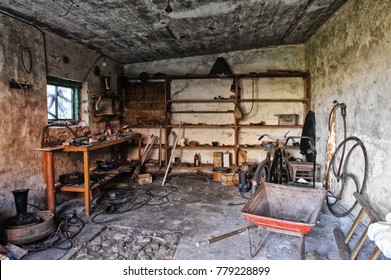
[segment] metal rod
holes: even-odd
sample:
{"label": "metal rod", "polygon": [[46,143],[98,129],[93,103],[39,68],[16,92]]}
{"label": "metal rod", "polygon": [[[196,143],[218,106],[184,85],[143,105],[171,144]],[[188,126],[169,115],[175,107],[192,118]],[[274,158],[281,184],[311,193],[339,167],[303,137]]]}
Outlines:
{"label": "metal rod", "polygon": [[255,225],[251,225],[246,227],[227,233],[204,241],[201,241],[196,243],[196,247],[200,247],[206,245],[214,243],[227,238],[241,233],[251,228],[256,227]]}

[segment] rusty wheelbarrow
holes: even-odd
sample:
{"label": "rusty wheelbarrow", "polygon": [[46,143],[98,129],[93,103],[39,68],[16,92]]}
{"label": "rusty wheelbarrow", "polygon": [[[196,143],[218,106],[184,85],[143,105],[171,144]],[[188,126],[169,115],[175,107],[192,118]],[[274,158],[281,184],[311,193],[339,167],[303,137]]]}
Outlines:
{"label": "rusty wheelbarrow", "polygon": [[[300,259],[305,259],[305,244],[304,237],[315,225],[319,217],[322,206],[325,201],[326,193],[326,189],[317,189],[268,183],[262,183],[250,200],[246,204],[241,212],[249,222],[249,226],[203,241],[196,243],[197,247],[204,245],[213,243],[248,230],[251,257],[256,256],[260,250],[263,243],[270,232],[276,232],[298,237],[301,239],[300,250]],[[266,232],[261,241],[253,247],[253,237],[251,233],[254,229],[258,229],[258,235],[262,232]],[[255,246],[255,251],[252,250]]]}
{"label": "rusty wheelbarrow", "polygon": [[250,251],[253,258],[259,251],[269,232],[276,232],[298,237],[301,239],[300,252],[300,259],[305,259],[305,244],[304,237],[315,225],[326,197],[326,190],[284,185],[269,183],[262,183],[255,193],[242,210],[242,213],[252,226],[256,226],[260,230],[266,231],[266,235],[255,247],[255,252],[253,252],[252,240],[249,228],[249,233]]}

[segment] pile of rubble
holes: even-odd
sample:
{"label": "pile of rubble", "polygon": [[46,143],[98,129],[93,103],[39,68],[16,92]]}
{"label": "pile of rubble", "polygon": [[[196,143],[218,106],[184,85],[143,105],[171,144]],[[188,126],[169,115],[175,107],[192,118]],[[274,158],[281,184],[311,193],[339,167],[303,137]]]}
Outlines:
{"label": "pile of rubble", "polygon": [[181,237],[181,233],[161,230],[157,231],[152,231],[144,229],[127,227],[113,226],[107,226],[100,233],[78,251],[71,259],[82,260],[172,260],[174,256]]}

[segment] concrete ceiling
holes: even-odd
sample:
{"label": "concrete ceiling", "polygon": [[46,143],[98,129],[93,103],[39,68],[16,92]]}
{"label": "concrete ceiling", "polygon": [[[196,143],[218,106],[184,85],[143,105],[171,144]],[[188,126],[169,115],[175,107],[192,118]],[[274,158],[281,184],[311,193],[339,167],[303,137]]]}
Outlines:
{"label": "concrete ceiling", "polygon": [[347,0],[169,0],[172,12],[166,13],[167,0],[0,0],[0,11],[22,19],[43,29],[80,43],[124,64],[220,53],[290,44],[303,43],[334,13],[344,4]]}

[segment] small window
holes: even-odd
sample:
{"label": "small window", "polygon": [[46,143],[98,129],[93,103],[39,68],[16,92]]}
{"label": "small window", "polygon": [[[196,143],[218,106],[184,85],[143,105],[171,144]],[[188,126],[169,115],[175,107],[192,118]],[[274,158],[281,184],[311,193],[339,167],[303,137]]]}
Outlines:
{"label": "small window", "polygon": [[63,80],[58,78],[48,77],[47,88],[48,121],[49,123],[57,121],[70,121],[75,124],[79,119],[78,112],[78,99],[79,101],[78,83],[76,82]]}

